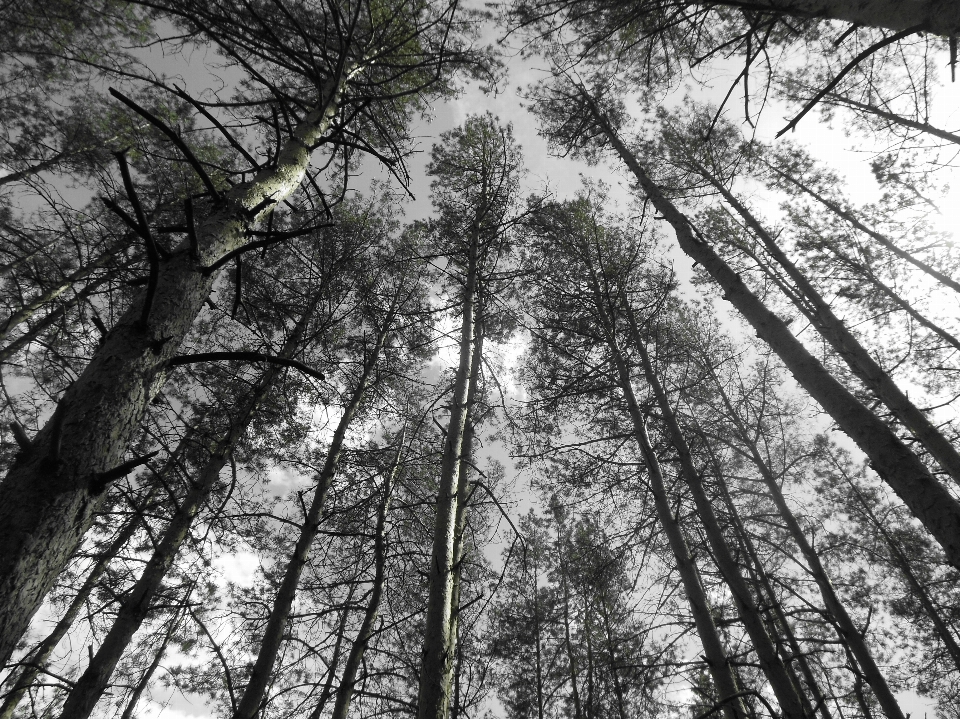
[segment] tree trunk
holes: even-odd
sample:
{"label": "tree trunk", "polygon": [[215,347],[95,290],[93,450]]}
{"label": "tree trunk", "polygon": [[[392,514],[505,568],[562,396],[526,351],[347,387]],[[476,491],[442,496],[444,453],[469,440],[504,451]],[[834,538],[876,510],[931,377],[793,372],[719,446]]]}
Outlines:
{"label": "tree trunk", "polygon": [[581,697],[579,692],[578,681],[579,670],[572,642],[571,631],[571,619],[569,581],[565,556],[565,538],[562,532],[561,522],[558,517],[557,522],[558,533],[557,546],[558,557],[557,562],[560,576],[563,599],[564,645],[567,654],[569,678],[571,685],[571,694],[574,707],[574,719],[584,719]]}
{"label": "tree trunk", "polygon": [[[626,309],[633,336],[633,343],[641,358],[646,381],[654,393],[674,448],[678,455],[683,476],[691,494],[718,568],[731,592],[743,625],[749,635],[763,671],[777,698],[785,717],[800,719],[806,716],[802,701],[765,627],[757,605],[730,551],[700,475],[694,465],[690,451],[665,392],[653,368],[631,309]],[[622,366],[621,381],[628,384],[630,378],[626,363],[618,353],[618,366]],[[600,291],[595,279],[595,292]]]}
{"label": "tree trunk", "polygon": [[[87,719],[108,685],[111,676],[132,638],[149,614],[150,606],[189,532],[195,518],[214,487],[236,443],[244,434],[258,407],[270,390],[282,370],[275,364],[265,370],[260,380],[247,397],[245,404],[236,408],[235,419],[226,433],[216,444],[210,458],[169,522],[168,526],[137,582],[126,596],[119,610],[115,621],[83,674],[71,690],[61,712],[61,719]],[[299,345],[318,302],[317,297],[311,307],[300,320],[281,350],[280,356],[291,356]]]}
{"label": "tree trunk", "polygon": [[301,531],[287,566],[271,610],[256,659],[248,682],[232,719],[254,719],[263,703],[296,594],[302,572],[308,560],[311,547],[320,527],[320,515],[329,489],[335,477],[346,434],[358,410],[377,364],[393,319],[392,314],[379,331],[352,396],[337,426],[319,476],[311,505],[301,527]]}
{"label": "tree trunk", "polygon": [[919,30],[946,37],[957,34],[960,30],[960,6],[951,0],[919,0],[908,2],[900,0],[746,0],[734,2],[724,2],[719,3],[757,12],[767,12],[807,18],[818,18],[838,20],[862,26],[882,28],[898,32],[915,26]]}
{"label": "tree trunk", "polygon": [[634,428],[634,434],[647,467],[650,485],[659,520],[667,536],[704,651],[704,656],[720,698],[726,719],[743,719],[747,716],[732,668],[729,663],[693,558],[690,553],[678,521],[673,514],[667,494],[660,464],[647,435],[645,419],[634,394],[630,372],[607,322],[602,304],[597,304],[597,310],[605,316],[601,320],[607,335],[606,342],[613,356],[621,390],[624,396]]}
{"label": "tree trunk", "polygon": [[[833,312],[829,305],[804,275],[779,247],[774,239],[741,202],[716,178],[698,163],[692,162],[698,173],[708,180],[736,211],[760,240],[768,252],[793,280],[800,293],[814,308],[811,319],[820,333],[854,373],[888,408],[911,432],[949,475],[960,485],[960,455],[950,442],[941,434],[920,409],[916,407]],[[799,309],[805,310],[795,301]],[[956,344],[956,338],[949,338]]]}
{"label": "tree trunk", "polygon": [[186,245],[161,263],[147,321],[141,321],[146,295],[132,306],[111,331],[80,377],[65,391],[51,420],[35,437],[29,451],[22,452],[0,487],[0,664],[5,664],[36,610],[87,531],[105,496],[98,485],[98,475],[119,466],[148,403],[163,384],[165,364],[174,356],[216,281],[217,273],[204,272],[204,267],[248,243],[250,224],[269,214],[270,208],[294,191],[304,178],[313,147],[327,131],[337,110],[344,77],[334,77],[325,85],[321,106],[307,114],[290,139],[281,147],[275,165],[258,173],[255,178],[230,190],[196,222],[201,257],[194,258]]}
{"label": "tree trunk", "polygon": [[893,693],[888,686],[867,645],[862,634],[854,623],[832,585],[817,552],[807,539],[801,526],[787,503],[776,479],[723,389],[718,378],[710,365],[706,364],[741,442],[745,444],[760,475],[791,536],[801,552],[819,589],[825,607],[833,619],[833,624],[842,642],[850,649],[888,719],[906,719]]}
{"label": "tree trunk", "polygon": [[891,487],[941,545],[949,562],[960,569],[960,505],[884,422],[862,404],[813,357],[777,316],[765,307],[740,278],[705,241],[696,237],[687,218],[666,198],[606,121],[589,96],[585,96],[608,139],[635,176],[655,207],[674,228],[681,248],[690,257],[700,263],[724,292],[724,297],[734,305],[762,338],[777,354],[805,390],[830,414],[840,427],[861,449],[871,461],[874,469]]}
{"label": "tree trunk", "polygon": [[160,645],[155,652],[152,662],[141,677],[128,700],[120,719],[133,719],[138,702],[163,658],[168,644],[174,633],[179,627],[183,614],[182,610],[180,616],[170,622],[168,628]]}
{"label": "tree trunk", "polygon": [[404,437],[402,433],[398,441],[394,461],[390,471],[386,476],[382,490],[383,496],[377,520],[374,551],[375,557],[375,574],[371,593],[359,631],[353,643],[344,668],[331,719],[347,719],[349,709],[361,662],[373,633],[386,581],[386,562],[387,556],[386,533],[386,520],[389,509],[392,488],[401,467],[401,459]]}
{"label": "tree trunk", "polygon": [[781,177],[815,199],[857,229],[877,241],[890,252],[901,259],[912,264],[919,269],[935,279],[946,287],[960,293],[960,283],[917,258],[912,254],[900,248],[884,235],[866,226],[851,213],[844,210],[838,205],[829,200],[812,188],[791,175],[764,161],[765,165]]}
{"label": "tree trunk", "polygon": [[454,591],[454,555],[457,509],[457,491],[467,413],[467,403],[470,379],[473,371],[475,308],[478,285],[479,226],[475,224],[472,229],[463,304],[458,367],[455,380],[454,392],[442,459],[429,573],[429,587],[417,710],[417,719],[445,719],[449,710],[454,653],[450,643],[450,632],[453,613],[452,599]]}
{"label": "tree trunk", "polygon": [[861,506],[884,541],[891,553],[894,563],[901,572],[929,618],[934,626],[937,635],[946,648],[958,671],[960,671],[960,646],[954,636],[953,632],[944,619],[934,600],[914,572],[908,559],[904,554],[896,541],[887,530],[880,519],[876,516],[851,480],[844,473],[844,477]]}

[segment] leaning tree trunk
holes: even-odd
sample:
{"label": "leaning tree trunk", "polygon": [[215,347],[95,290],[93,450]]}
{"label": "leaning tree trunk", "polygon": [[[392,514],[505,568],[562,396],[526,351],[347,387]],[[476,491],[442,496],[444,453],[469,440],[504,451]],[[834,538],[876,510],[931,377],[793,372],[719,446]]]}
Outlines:
{"label": "leaning tree trunk", "polygon": [[0,486],[0,665],[6,662],[42,600],[91,525],[106,495],[100,477],[120,464],[148,404],[164,381],[166,364],[175,354],[212,288],[218,274],[205,268],[250,242],[248,228],[299,186],[309,165],[311,150],[328,130],[338,108],[344,77],[333,77],[325,86],[320,107],[308,113],[294,131],[294,136],[281,147],[273,167],[261,171],[251,181],[237,185],[220,197],[196,222],[197,253],[185,245],[159,263],[154,290],[149,291],[128,310],[109,334],[80,377],[64,393],[51,419],[21,454]]}
{"label": "leaning tree trunk", "polygon": [[383,497],[378,514],[375,536],[374,557],[375,571],[372,589],[360,628],[352,644],[342,675],[336,697],[331,719],[347,719],[359,669],[371,637],[372,638],[386,581],[387,542],[386,537],[386,520],[390,504],[392,488],[401,467],[401,459],[404,437],[402,433],[398,442],[393,464],[385,479],[382,491]]}
{"label": "leaning tree trunk", "polygon": [[467,403],[469,384],[473,371],[475,307],[478,288],[479,225],[471,228],[469,254],[463,304],[458,368],[455,379],[451,410],[444,446],[437,498],[433,542],[429,572],[429,586],[417,710],[417,719],[445,719],[449,709],[454,656],[450,642],[450,631],[453,612],[452,599],[454,592],[454,556],[459,474],[467,414]]}
{"label": "leaning tree trunk", "polygon": [[[785,717],[801,719],[807,715],[798,691],[791,679],[766,629],[758,607],[731,553],[699,473],[694,465],[689,447],[683,435],[667,396],[653,368],[632,312],[626,308],[632,334],[633,344],[641,358],[645,379],[653,392],[661,413],[661,420],[666,425],[670,441],[678,455],[682,474],[691,494],[715,560],[725,583],[729,587],[741,621],[751,640],[762,670],[775,694]],[[616,356],[621,383],[630,382],[630,375],[624,358],[618,352]],[[599,286],[594,275],[594,291],[599,300]]]}
{"label": "leaning tree trunk", "polygon": [[700,263],[724,292],[724,298],[731,302],[762,338],[777,354],[799,383],[828,413],[869,458],[875,471],[888,484],[939,543],[952,566],[960,568],[960,503],[932,475],[924,465],[883,421],[856,399],[802,344],[790,331],[781,319],[768,309],[706,241],[696,236],[689,221],[649,177],[636,157],[626,146],[588,95],[583,96],[609,141],[632,172],[655,207],[674,228],[681,249],[694,260]]}
{"label": "leaning tree trunk", "polygon": [[816,551],[807,539],[803,530],[788,504],[774,475],[735,409],[712,368],[706,365],[727,410],[727,415],[733,423],[740,441],[744,444],[792,538],[800,550],[818,587],[825,607],[829,613],[840,640],[850,649],[880,705],[888,719],[906,719],[898,702],[875,661],[862,633],[856,626],[836,592]]}
{"label": "leaning tree trunk", "polygon": [[[149,614],[152,603],[189,532],[197,514],[212,491],[237,442],[244,434],[258,407],[267,395],[282,370],[274,365],[267,368],[242,405],[238,406],[231,427],[216,444],[208,461],[175,512],[136,584],[124,598],[114,623],[82,675],[70,691],[61,713],[61,719],[87,719],[109,684],[109,680],[128,645]],[[311,307],[302,317],[279,353],[279,357],[290,357],[299,346],[318,302],[319,294]]]}
{"label": "leaning tree trunk", "polygon": [[597,311],[604,315],[602,322],[606,336],[605,340],[612,354],[620,388],[626,401],[629,414],[634,427],[634,435],[647,468],[650,487],[659,521],[667,536],[704,651],[704,657],[719,695],[721,705],[726,719],[745,719],[748,715],[742,700],[733,669],[729,662],[695,563],[679,523],[670,505],[660,464],[648,437],[645,419],[635,395],[628,365],[606,319],[603,304],[597,304]]}
{"label": "leaning tree trunk", "polygon": [[267,691],[296,595],[301,575],[308,560],[311,547],[320,527],[320,516],[328,492],[336,475],[346,435],[358,411],[379,361],[386,337],[393,321],[392,312],[378,333],[374,345],[365,361],[361,375],[335,431],[318,479],[312,502],[301,526],[301,531],[286,568],[270,612],[248,683],[233,715],[233,719],[253,719],[259,712]]}
{"label": "leaning tree trunk", "polygon": [[752,213],[711,173],[698,163],[692,162],[696,171],[709,182],[734,209],[760,240],[767,251],[793,281],[800,295],[810,304],[812,311],[804,307],[798,298],[791,294],[791,300],[809,317],[820,334],[854,373],[910,431],[930,454],[955,481],[960,485],[960,454],[927,417],[905,394],[833,312],[829,304],[801,271],[790,259]]}
{"label": "leaning tree trunk", "polygon": [[895,31],[902,31],[910,28],[946,37],[960,33],[960,5],[952,0],[914,0],[910,1],[896,0],[740,0],[732,2],[721,0],[720,4],[727,4],[746,10],[815,19],[832,19],[863,26],[882,28]]}

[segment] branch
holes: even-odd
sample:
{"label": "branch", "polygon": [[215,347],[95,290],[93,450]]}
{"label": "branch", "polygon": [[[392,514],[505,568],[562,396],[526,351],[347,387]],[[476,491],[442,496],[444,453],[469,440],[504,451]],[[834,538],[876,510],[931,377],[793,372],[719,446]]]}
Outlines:
{"label": "branch", "polygon": [[778,138],[795,127],[804,116],[851,71],[861,62],[871,55],[884,47],[924,29],[922,25],[916,25],[881,40],[862,51],[835,76],[833,80],[812,99],[804,107],[775,137]]}
{"label": "branch", "polygon": [[178,134],[158,118],[129,98],[125,96],[114,88],[110,87],[109,92],[113,96],[129,107],[157,128],[173,142],[182,153],[198,175],[210,194],[217,200],[221,199],[220,194],[200,162]]}
{"label": "branch", "polygon": [[265,362],[295,368],[308,375],[322,381],[326,378],[323,374],[302,362],[293,359],[275,356],[253,351],[220,351],[178,356],[168,361],[168,366],[173,367],[196,363],[212,361],[234,361]]}

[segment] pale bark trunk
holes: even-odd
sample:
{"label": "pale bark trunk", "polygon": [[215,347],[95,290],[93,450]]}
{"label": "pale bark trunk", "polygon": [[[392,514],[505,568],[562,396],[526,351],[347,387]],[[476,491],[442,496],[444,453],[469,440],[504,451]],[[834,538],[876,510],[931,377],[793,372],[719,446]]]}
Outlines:
{"label": "pale bark trunk", "polygon": [[328,492],[335,478],[346,434],[358,411],[379,360],[393,317],[389,318],[378,333],[374,345],[365,361],[361,376],[335,431],[320,474],[311,504],[301,526],[301,531],[287,566],[268,618],[259,649],[248,683],[233,715],[233,719],[254,719],[266,698],[266,693],[296,595],[301,575],[308,560],[311,547],[320,527],[320,516]]}
{"label": "pale bark trunk", "polygon": [[469,382],[472,372],[476,296],[478,288],[479,227],[475,225],[471,229],[470,246],[462,312],[459,364],[455,379],[454,392],[441,465],[429,575],[429,587],[417,710],[417,719],[445,719],[449,710],[454,653],[450,643],[450,632],[453,610],[452,604],[458,480],[466,421]]}
{"label": "pale bark trunk", "polygon": [[776,479],[722,387],[718,377],[710,366],[706,364],[727,410],[727,415],[733,422],[740,440],[745,446],[791,536],[801,552],[819,589],[825,607],[833,619],[834,626],[841,640],[848,646],[855,657],[867,681],[888,719],[906,719],[899,704],[876,663],[868,646],[832,585],[818,554],[808,540],[799,522],[788,505]]}
{"label": "pale bark trunk", "polygon": [[[59,302],[31,326],[0,350],[0,362],[5,362],[51,327],[66,314],[71,307],[80,307],[85,300],[110,279],[107,275],[90,282],[70,297]],[[129,262],[126,266],[133,263]]]}
{"label": "pale bark trunk", "polygon": [[737,273],[732,270],[706,242],[695,236],[688,220],[662,193],[598,110],[594,109],[596,117],[612,145],[633,173],[655,207],[673,227],[682,250],[702,265],[724,292],[724,297],[733,304],[767,344],[775,351],[803,388],[820,404],[871,460],[874,469],[890,486],[941,545],[949,562],[960,569],[960,505],[884,422],[863,405],[811,355],[780,319],[751,292]]}
{"label": "pale bark trunk", "polygon": [[[216,484],[233,448],[245,432],[257,409],[282,371],[280,367],[273,365],[266,370],[243,404],[238,407],[231,427],[216,444],[208,461],[175,512],[136,584],[126,596],[118,611],[117,618],[84,672],[71,690],[61,711],[61,719],[87,719],[108,685],[112,674],[130,642],[149,614],[152,603],[190,530],[196,516]],[[318,300],[315,299],[310,309],[301,319],[280,351],[280,356],[289,356],[296,350],[306,330]]]}
{"label": "pale bark trunk", "polygon": [[201,258],[194,258],[186,245],[161,264],[147,327],[141,321],[143,299],[136,301],[106,338],[83,373],[63,394],[53,418],[35,437],[30,451],[22,453],[0,486],[0,664],[5,664],[36,610],[87,531],[105,496],[97,484],[97,476],[119,465],[148,404],[165,380],[164,365],[174,356],[216,280],[216,273],[205,273],[202,268],[248,242],[248,228],[298,187],[307,172],[312,148],[327,131],[337,111],[343,78],[333,78],[324,89],[322,106],[308,114],[280,150],[275,166],[261,171],[252,181],[234,187],[196,223]]}
{"label": "pale bark trunk", "polygon": [[386,520],[390,503],[392,488],[401,466],[403,435],[400,436],[393,464],[385,479],[382,490],[383,496],[377,520],[374,551],[375,557],[375,573],[371,593],[359,631],[352,644],[341,678],[331,719],[347,719],[360,665],[369,642],[373,634],[386,581],[386,562],[387,556],[386,533]]}
{"label": "pale bark trunk", "polygon": [[571,695],[574,708],[574,719],[584,719],[581,699],[578,684],[579,669],[571,637],[570,598],[569,581],[565,556],[565,541],[560,520],[558,518],[557,561],[560,575],[563,600],[564,647],[567,655],[569,679],[571,686]]}
{"label": "pale bark trunk", "polygon": [[[762,669],[776,696],[785,717],[800,719],[806,716],[802,701],[765,627],[757,605],[730,551],[700,476],[693,463],[690,451],[665,392],[653,368],[632,312],[627,310],[633,337],[633,343],[640,356],[646,381],[653,391],[673,446],[679,457],[682,473],[689,488],[719,570],[731,592],[742,623],[750,638]],[[617,357],[622,366],[621,382],[630,382],[629,373],[622,358]]]}
{"label": "pale bark trunk", "polygon": [[[6,339],[10,332],[20,324],[30,319],[45,305],[51,302],[79,282],[98,270],[117,260],[120,252],[131,244],[130,236],[125,236],[117,242],[110,246],[99,256],[83,265],[66,277],[59,283],[49,288],[31,301],[10,315],[0,329],[0,342]],[[95,284],[102,284],[106,277]]]}
{"label": "pale bark trunk", "polygon": [[[742,203],[715,177],[694,161],[694,166],[698,173],[708,180],[736,211],[760,240],[769,253],[793,280],[800,293],[814,308],[812,320],[817,329],[858,378],[866,384],[910,431],[953,479],[960,485],[960,455],[950,442],[941,434],[920,409],[916,407],[833,312],[829,305],[804,275],[779,247],[774,239]],[[796,302],[800,311],[805,309]]]}

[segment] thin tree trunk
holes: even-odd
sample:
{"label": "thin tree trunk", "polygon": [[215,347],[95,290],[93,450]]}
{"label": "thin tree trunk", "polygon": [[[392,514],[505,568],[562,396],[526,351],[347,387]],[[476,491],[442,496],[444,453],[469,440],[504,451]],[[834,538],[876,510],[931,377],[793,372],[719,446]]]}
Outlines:
{"label": "thin tree trunk", "polygon": [[[243,404],[237,408],[231,427],[217,443],[209,459],[171,519],[164,534],[138,580],[121,605],[116,619],[87,668],[71,690],[61,711],[61,719],[87,719],[108,685],[113,672],[134,635],[148,616],[152,603],[190,530],[196,516],[218,481],[220,472],[227,462],[234,446],[244,434],[258,407],[267,395],[282,370],[278,366],[270,365]],[[280,352],[281,357],[292,355],[301,341],[318,302],[319,294],[287,340]]]}
{"label": "thin tree trunk", "polygon": [[610,623],[609,611],[604,596],[600,596],[600,606],[606,637],[607,651],[610,662],[610,670],[613,683],[615,696],[617,704],[618,719],[628,719],[625,704],[625,700],[622,682],[619,675],[617,663],[615,644]]}
{"label": "thin tree trunk", "polygon": [[565,556],[565,538],[559,517],[557,521],[558,533],[557,545],[558,559],[563,597],[564,646],[566,650],[568,662],[569,679],[571,684],[571,693],[574,706],[574,719],[584,719],[582,704],[578,686],[578,680],[579,670],[572,642],[570,623],[570,602],[569,581]]}
{"label": "thin tree trunk", "polygon": [[203,213],[199,213],[196,229],[200,257],[194,257],[187,242],[161,263],[146,323],[141,320],[147,293],[128,310],[106,338],[80,377],[65,391],[51,420],[34,438],[30,450],[22,452],[0,486],[0,664],[6,663],[36,610],[87,531],[105,498],[97,476],[118,467],[147,406],[164,381],[166,363],[174,356],[217,279],[217,272],[206,272],[203,268],[250,242],[248,229],[301,184],[309,164],[310,149],[325,135],[336,113],[345,76],[331,78],[323,89],[321,104],[298,125],[292,138],[283,145],[273,166],[260,171],[252,181],[237,185]]}
{"label": "thin tree trunk", "polygon": [[[779,633],[787,640],[794,659],[798,664],[806,682],[816,701],[816,707],[810,706],[797,676],[792,671],[791,674],[810,715],[814,716],[818,707],[824,719],[832,719],[832,715],[817,681],[776,594],[771,580],[763,565],[755,545],[749,535],[729,492],[727,485],[722,475],[715,455],[707,443],[718,478],[719,485],[724,502],[730,512],[733,523],[756,574],[756,583],[768,599],[780,626]],[[792,665],[787,663],[788,669]]]}
{"label": "thin tree trunk", "polygon": [[[310,715],[310,719],[318,719],[322,716],[327,702],[334,693],[333,686],[346,632],[346,624],[349,616],[354,594],[356,590],[359,578],[359,573],[352,583],[345,603],[341,612],[336,639],[330,661],[328,666],[323,688],[316,704]],[[233,711],[236,712],[236,706],[233,706]]]}
{"label": "thin tree trunk", "polygon": [[[781,320],[750,291],[737,273],[732,270],[706,242],[695,236],[688,219],[662,194],[595,105],[591,105],[596,118],[614,148],[633,173],[655,207],[673,227],[682,250],[702,265],[724,292],[724,297],[731,302],[778,355],[800,384],[833,418],[839,426],[864,452],[871,461],[874,469],[891,487],[941,545],[949,562],[960,569],[960,505],[884,422],[862,404],[812,356]],[[584,93],[585,100],[592,104],[594,100]]]}
{"label": "thin tree trunk", "polygon": [[952,630],[944,619],[941,612],[935,604],[934,600],[913,571],[909,561],[881,521],[874,513],[851,480],[844,473],[844,477],[860,504],[883,539],[891,553],[894,563],[901,572],[934,626],[937,636],[943,643],[959,672],[960,670],[960,648]]}
{"label": "thin tree trunk", "polygon": [[[31,318],[45,305],[51,302],[82,280],[118,259],[122,250],[131,245],[132,237],[125,236],[107,248],[100,256],[83,264],[60,282],[49,288],[31,301],[10,315],[0,328],[0,342],[6,339],[12,329]],[[96,285],[102,284],[107,278],[102,278]]]}
{"label": "thin tree trunk", "polygon": [[911,432],[954,480],[960,485],[960,453],[936,428],[921,410],[916,407],[833,312],[829,305],[804,275],[779,247],[774,239],[742,203],[716,178],[699,164],[693,162],[695,170],[708,180],[736,211],[760,240],[769,253],[791,278],[801,294],[814,308],[812,319],[819,332],[845,362],[854,374],[866,384]]}
{"label": "thin tree trunk", "polygon": [[883,109],[874,105],[857,101],[850,98],[833,93],[828,93],[822,101],[860,110],[865,113],[871,114],[893,123],[923,132],[955,144],[960,144],[960,136],[950,132],[939,129],[925,122],[917,121]]}
{"label": "thin tree trunk", "polygon": [[[691,494],[718,568],[731,592],[743,625],[749,635],[763,671],[775,694],[785,716],[799,719],[806,716],[802,701],[765,627],[757,605],[730,551],[700,476],[693,463],[690,451],[665,392],[653,368],[632,312],[627,312],[633,336],[633,344],[640,356],[646,381],[653,391],[673,446],[678,455],[683,475]],[[629,369],[618,351],[617,360],[622,383],[630,383]],[[594,277],[595,293],[599,296],[599,288]]]}
{"label": "thin tree trunk", "polygon": [[382,490],[383,495],[377,521],[374,550],[375,560],[375,574],[371,593],[359,631],[352,644],[337,692],[336,699],[331,719],[347,719],[361,661],[373,634],[386,581],[387,544],[386,539],[386,520],[390,503],[392,488],[401,467],[401,459],[404,434],[399,437],[392,467],[386,476]]}
{"label": "thin tree trunk", "polygon": [[450,632],[453,613],[452,599],[454,591],[454,553],[458,497],[457,490],[467,415],[467,403],[470,379],[473,371],[473,349],[475,330],[475,308],[479,282],[478,272],[480,228],[475,223],[471,232],[468,262],[464,293],[458,367],[455,379],[454,392],[441,465],[429,575],[429,588],[416,719],[446,719],[449,708],[455,649],[450,646]]}
{"label": "thin tree trunk", "polygon": [[266,697],[266,693],[283,638],[303,570],[308,560],[311,547],[320,527],[320,517],[327,493],[335,478],[346,434],[360,406],[379,360],[387,334],[393,322],[392,312],[378,333],[374,345],[364,363],[363,370],[356,387],[335,431],[318,479],[312,502],[301,526],[301,531],[287,566],[268,618],[259,649],[248,683],[233,715],[233,719],[254,719]]}
{"label": "thin tree trunk", "polygon": [[[110,279],[109,274],[95,279],[70,297],[61,301],[41,318],[6,346],[0,349],[0,362],[5,362],[51,327],[67,313],[72,307],[79,306],[98,289]],[[129,261],[124,267],[131,265],[134,261]]]}
{"label": "thin tree trunk", "polygon": [[740,440],[746,447],[781,517],[807,563],[820,592],[825,607],[832,617],[834,625],[841,641],[850,648],[872,690],[888,719],[906,719],[899,704],[876,663],[869,648],[836,592],[816,551],[807,539],[803,530],[788,504],[773,474],[729,399],[713,369],[708,363],[704,363],[712,377]]}
{"label": "thin tree trunk", "polygon": [[143,693],[149,684],[165,653],[167,647],[174,633],[179,627],[183,614],[182,610],[177,620],[171,620],[161,644],[158,648],[151,663],[138,682],[128,700],[120,719],[132,719],[138,703]]}
{"label": "thin tree trunk", "polygon": [[607,320],[602,303],[597,306],[606,335],[606,342],[613,356],[621,391],[624,396],[634,428],[634,434],[647,467],[651,492],[654,498],[658,517],[670,544],[704,651],[704,656],[728,719],[742,719],[747,716],[733,670],[729,663],[693,558],[690,553],[678,521],[673,514],[667,494],[660,465],[647,434],[646,422],[635,396],[629,370]]}
{"label": "thin tree trunk", "polygon": [[778,175],[815,199],[854,227],[877,241],[890,252],[901,259],[913,265],[935,279],[946,287],[960,293],[960,283],[915,257],[912,253],[907,252],[899,247],[884,235],[866,226],[851,213],[844,210],[838,205],[830,201],[811,187],[769,163],[763,163]]}

